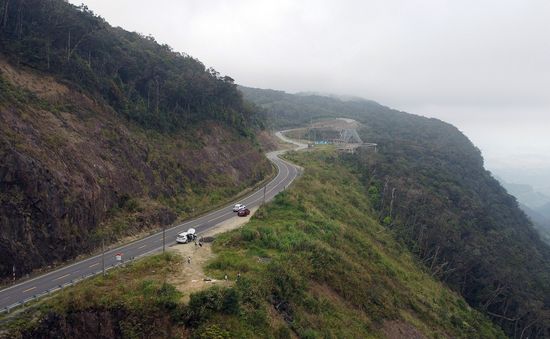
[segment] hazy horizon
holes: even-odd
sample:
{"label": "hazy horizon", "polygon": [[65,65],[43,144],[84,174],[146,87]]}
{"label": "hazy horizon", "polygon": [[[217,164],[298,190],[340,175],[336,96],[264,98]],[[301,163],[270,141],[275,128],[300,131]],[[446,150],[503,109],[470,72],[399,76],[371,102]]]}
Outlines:
{"label": "hazy horizon", "polygon": [[[139,0],[86,0],[85,5],[113,25],[154,37],[158,41],[189,54],[246,86],[283,90],[291,93],[312,91],[364,97],[403,111],[440,119],[453,124],[466,134],[482,151],[488,169],[510,182],[530,184],[550,196],[550,96],[548,90],[550,83],[550,45],[546,43],[550,29],[550,2],[541,0],[525,1],[464,1],[460,2],[429,0],[414,2],[393,0],[343,1],[338,3],[327,1],[278,2],[243,0],[185,1],[168,0],[153,3]],[[83,1],[70,1],[76,5]]]}
{"label": "hazy horizon", "polygon": [[[538,113],[516,108],[512,110],[487,108],[451,106],[449,107],[422,107],[405,111],[430,117],[440,118],[435,112],[447,111],[454,112],[466,112],[472,115],[478,114],[479,118],[455,122],[451,114],[445,121],[451,123],[461,130],[481,151],[484,158],[485,167],[495,175],[510,183],[529,184],[536,190],[550,197],[550,138],[548,134],[550,130],[550,124],[543,121],[538,122],[532,116]],[[508,115],[515,114],[519,115],[518,119],[501,121],[498,117],[498,112],[506,111]],[[491,136],[487,138],[486,133],[489,128]],[[485,117],[484,121],[480,124],[481,117]]]}

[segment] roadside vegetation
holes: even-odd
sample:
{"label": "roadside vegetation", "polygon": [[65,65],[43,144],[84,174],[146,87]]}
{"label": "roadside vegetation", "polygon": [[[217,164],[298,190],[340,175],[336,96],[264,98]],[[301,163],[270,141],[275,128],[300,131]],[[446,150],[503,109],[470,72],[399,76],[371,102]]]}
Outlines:
{"label": "roadside vegetation", "polygon": [[219,277],[228,272],[233,276],[241,272],[242,280],[237,286],[242,294],[244,316],[240,317],[241,325],[254,323],[244,319],[257,319],[258,323],[250,331],[272,331],[268,325],[276,319],[280,325],[279,334],[288,330],[300,337],[379,337],[397,321],[429,337],[447,336],[464,337],[497,337],[503,335],[487,318],[469,307],[462,298],[432,278],[378,221],[363,185],[332,150],[288,154],[288,158],[305,168],[305,173],[291,189],[277,196],[274,202],[259,210],[252,220],[240,230],[229,233],[216,240],[215,247],[219,256],[207,267]]}
{"label": "roadside vegetation", "polygon": [[[401,246],[378,220],[364,186],[356,174],[349,170],[333,150],[328,149],[312,152],[289,153],[288,158],[305,168],[305,173],[287,190],[259,209],[249,223],[238,229],[217,237],[214,243],[215,258],[205,268],[212,278],[223,279],[227,275],[234,285],[228,288],[211,288],[192,295],[188,304],[183,304],[177,290],[164,283],[167,275],[176,274],[182,258],[171,256],[158,256],[145,259],[104,279],[100,277],[84,283],[45,303],[53,306],[41,306],[43,320],[29,324],[25,333],[43,333],[45,324],[49,330],[67,331],[66,324],[76,324],[72,319],[105,312],[119,320],[124,320],[124,329],[114,320],[106,325],[119,332],[142,327],[142,334],[177,333],[196,338],[221,338],[242,337],[287,338],[295,336],[307,338],[334,337],[341,338],[384,337],[396,330],[427,337],[501,338],[505,335],[482,314],[470,308],[463,299],[433,278],[405,247]],[[149,323],[166,319],[154,332]],[[127,314],[141,314],[142,321],[138,321]]]}

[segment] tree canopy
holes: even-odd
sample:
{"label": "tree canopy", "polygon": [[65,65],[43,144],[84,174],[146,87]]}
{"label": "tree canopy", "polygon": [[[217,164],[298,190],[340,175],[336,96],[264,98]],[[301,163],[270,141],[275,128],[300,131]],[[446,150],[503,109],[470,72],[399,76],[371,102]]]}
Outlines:
{"label": "tree canopy", "polygon": [[186,54],[173,51],[170,46],[157,43],[154,38],[112,27],[107,22],[83,5],[77,7],[61,0],[0,0],[0,48],[4,56],[14,63],[52,74],[96,98],[98,97],[128,119],[148,128],[169,131],[203,120],[219,120],[238,128],[245,134],[248,127],[262,126],[261,120],[255,115],[253,107],[245,104],[231,77],[221,75],[212,68],[207,68],[198,60]]}

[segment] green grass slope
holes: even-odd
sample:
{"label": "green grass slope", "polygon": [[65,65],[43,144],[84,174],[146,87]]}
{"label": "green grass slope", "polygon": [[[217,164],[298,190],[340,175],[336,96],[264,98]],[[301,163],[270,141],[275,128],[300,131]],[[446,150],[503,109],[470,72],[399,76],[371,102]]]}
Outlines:
{"label": "green grass slope", "polygon": [[353,173],[339,161],[339,157],[331,151],[293,154],[289,158],[306,168],[304,176],[298,180],[293,188],[277,197],[273,203],[260,210],[251,222],[238,231],[227,234],[215,243],[220,257],[209,265],[209,269],[221,276],[226,272],[242,272],[243,280],[242,285],[243,301],[252,300],[248,304],[243,302],[239,328],[227,328],[231,332],[248,327],[250,332],[257,332],[259,328],[251,328],[247,318],[262,319],[274,314],[281,319],[284,327],[300,337],[380,337],[398,325],[429,337],[496,337],[504,335],[490,321],[478,312],[470,309],[461,297],[444,287],[423,270],[406,249],[400,246],[377,220],[363,186],[357,177],[359,173]]}

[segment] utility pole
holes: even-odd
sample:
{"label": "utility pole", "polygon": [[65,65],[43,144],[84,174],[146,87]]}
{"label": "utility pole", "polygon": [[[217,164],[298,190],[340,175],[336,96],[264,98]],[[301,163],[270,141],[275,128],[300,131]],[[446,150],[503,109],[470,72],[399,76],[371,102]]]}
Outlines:
{"label": "utility pole", "polygon": [[158,117],[159,111],[160,93],[160,87],[158,75],[155,79],[156,83],[156,113]]}
{"label": "utility pole", "polygon": [[16,268],[14,263],[12,268],[13,276],[13,282],[15,285],[16,275]]}
{"label": "utility pole", "polygon": [[102,238],[102,272],[104,277],[105,275],[105,257],[104,259],[105,253],[104,242],[104,238]]}
{"label": "utility pole", "polygon": [[314,128],[312,128],[313,132],[313,143],[315,144],[317,140],[316,137],[316,129]]}
{"label": "utility pole", "polygon": [[70,58],[71,42],[71,33],[69,29],[68,35],[67,52],[67,62],[68,62]]}
{"label": "utility pole", "polygon": [[308,129],[308,138],[310,139],[311,143],[314,143],[313,131],[313,127],[312,118],[310,118],[310,123]]}
{"label": "utility pole", "polygon": [[165,253],[165,233],[166,227],[167,226],[163,225],[163,253]]}

